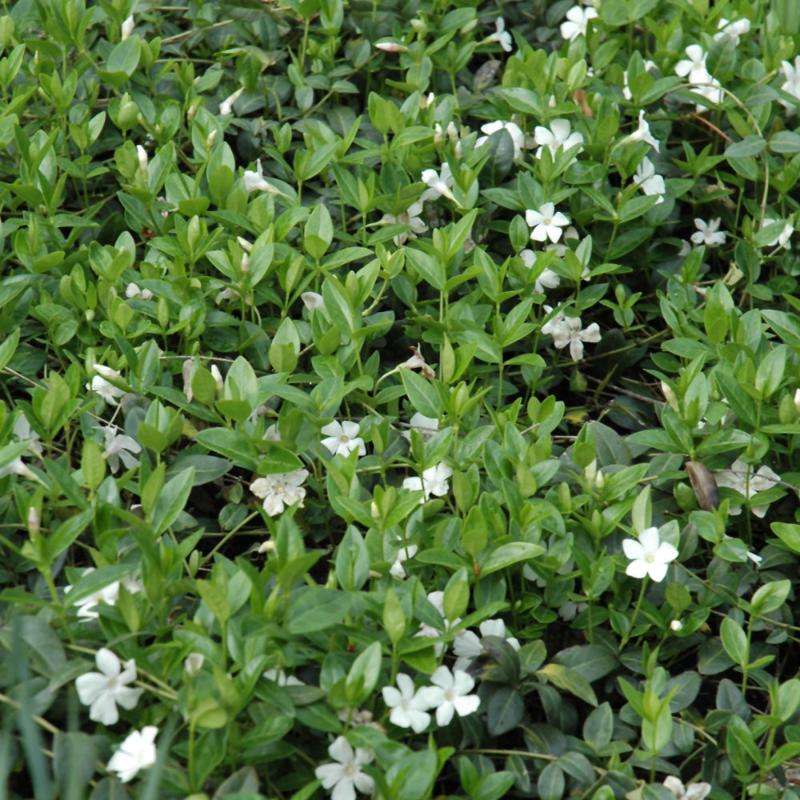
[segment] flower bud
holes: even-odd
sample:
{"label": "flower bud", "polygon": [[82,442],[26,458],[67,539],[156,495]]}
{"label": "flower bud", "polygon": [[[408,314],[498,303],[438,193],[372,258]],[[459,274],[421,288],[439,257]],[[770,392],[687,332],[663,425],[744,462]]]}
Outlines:
{"label": "flower bud", "polygon": [[408,48],[400,43],[391,41],[381,42],[374,44],[375,48],[381,51],[389,53],[395,53],[406,52]]}
{"label": "flower bud", "polygon": [[135,22],[132,14],[125,19],[121,25],[120,34],[121,32],[121,39],[124,40],[128,38],[133,32],[135,28]]}
{"label": "flower bud", "polygon": [[202,654],[195,652],[191,652],[184,661],[184,668],[189,675],[193,677],[199,673],[203,666],[204,662],[204,657]]}
{"label": "flower bud", "polygon": [[674,632],[680,632],[683,628],[683,624],[680,620],[676,619],[670,622],[670,629]]}
{"label": "flower bud", "polygon": [[799,388],[795,391],[794,398],[794,403],[796,410],[797,408],[798,413],[800,413],[800,388]]}
{"label": "flower bud", "polygon": [[137,144],[136,149],[138,162],[140,171],[146,175],[148,171],[148,156],[147,152],[143,146]]}
{"label": "flower bud", "polygon": [[40,531],[40,517],[38,509],[34,506],[30,506],[27,515],[27,527],[31,538],[37,537]]}
{"label": "flower bud", "polygon": [[223,391],[224,386],[224,382],[219,369],[215,364],[212,364],[210,368],[210,372],[215,382],[218,391]]}
{"label": "flower bud", "polygon": [[217,134],[217,130],[213,129],[208,135],[206,139],[206,148],[211,150],[216,140]]}

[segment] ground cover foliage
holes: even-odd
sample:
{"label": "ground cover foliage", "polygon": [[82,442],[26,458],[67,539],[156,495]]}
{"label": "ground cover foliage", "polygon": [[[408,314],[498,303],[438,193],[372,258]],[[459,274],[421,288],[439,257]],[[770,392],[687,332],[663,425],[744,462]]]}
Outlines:
{"label": "ground cover foliage", "polygon": [[4,0],[0,17],[0,370],[0,659],[0,780],[9,798],[398,798],[669,798],[793,797],[800,740],[795,576],[800,552],[795,455],[800,429],[800,310],[796,237],[800,164],[800,10],[794,0],[598,0],[593,5],[568,2],[137,1]]}

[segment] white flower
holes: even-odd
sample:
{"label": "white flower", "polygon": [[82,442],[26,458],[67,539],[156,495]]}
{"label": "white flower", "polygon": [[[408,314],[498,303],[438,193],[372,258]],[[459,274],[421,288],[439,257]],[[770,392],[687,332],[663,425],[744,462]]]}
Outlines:
{"label": "white flower", "polygon": [[584,141],[583,135],[579,131],[572,132],[569,120],[565,119],[555,119],[550,123],[550,127],[537,126],[534,131],[534,141],[539,147],[536,153],[536,158],[541,158],[544,147],[548,148],[554,157],[560,148],[566,150],[578,145],[582,145]]}
{"label": "white flower", "polygon": [[503,50],[506,52],[512,52],[512,42],[513,42],[511,34],[505,30],[505,22],[502,16],[495,19],[496,31],[485,39],[484,43],[498,42]]}
{"label": "white flower", "polygon": [[147,768],[155,764],[156,760],[156,753],[155,740],[159,729],[155,726],[146,726],[140,731],[134,731],[128,735],[117,750],[112,756],[107,766],[108,770],[116,773],[120,780],[124,783],[133,779],[139,770]]}
{"label": "white flower", "polygon": [[559,617],[566,622],[574,620],[576,616],[584,611],[588,608],[588,604],[572,601],[568,601],[559,607],[558,612]]}
{"label": "white flower", "polygon": [[122,434],[118,434],[115,425],[102,426],[105,440],[104,445],[105,449],[102,455],[107,461],[111,472],[116,473],[119,469],[121,463],[127,470],[140,464],[134,454],[141,452],[141,445],[132,437]]}
{"label": "white flower", "polygon": [[219,110],[220,115],[226,116],[232,113],[232,109],[234,104],[244,91],[244,87],[241,87],[226,98],[220,103]]}
{"label": "white flower", "polygon": [[[119,595],[120,581],[113,582],[97,590],[90,595],[79,600],[75,604],[78,610],[77,617],[81,620],[91,620],[98,619],[99,613],[95,610],[100,601],[112,606],[116,604]],[[131,593],[135,593],[141,590],[141,586],[137,581],[130,579],[124,579],[124,586]],[[94,571],[94,567],[88,567],[83,571],[82,577]],[[66,586],[65,595],[71,591],[72,586]]]}
{"label": "white flower", "polygon": [[131,282],[127,284],[125,292],[126,297],[130,299],[138,297],[144,300],[151,300],[154,294],[148,289],[142,289],[136,284]]}
{"label": "white flower", "polygon": [[135,22],[134,17],[131,13],[122,23],[120,29],[121,40],[127,39],[133,32],[135,28]]}
{"label": "white flower", "polygon": [[280,193],[278,189],[267,181],[263,176],[263,168],[260,159],[256,163],[256,171],[245,171],[243,176],[246,192],[249,193],[253,191],[265,191],[269,193],[276,194]]}
{"label": "white flower", "polygon": [[[448,620],[445,615],[444,608],[444,591],[435,591],[427,594],[427,601],[438,611],[445,633],[460,623],[461,619],[457,617],[452,620]],[[438,629],[423,622],[420,627],[415,636],[438,639],[442,634]],[[445,646],[444,642],[435,642],[434,647],[435,655],[440,656],[444,652]]]}
{"label": "white flower", "polygon": [[[715,78],[709,78],[708,84],[702,85],[697,85],[692,88],[693,93],[703,97],[713,104],[718,104],[722,102],[723,96],[723,92],[721,88],[721,84]],[[696,107],[698,111],[704,110],[708,105],[698,102]]]}
{"label": "white flower", "polygon": [[747,18],[734,21],[729,21],[725,18],[720,18],[718,25],[718,32],[713,36],[715,42],[725,38],[730,38],[733,42],[734,46],[738,46],[740,36],[748,33],[751,28],[751,23]]}
{"label": "white flower", "polygon": [[675,69],[676,74],[680,77],[686,77],[689,83],[694,84],[705,84],[711,82],[711,77],[706,68],[706,54],[700,45],[695,44],[687,47],[685,51],[688,58],[680,61],[676,64]]}
{"label": "white flower", "polygon": [[202,668],[204,663],[204,658],[203,654],[196,652],[191,652],[184,661],[184,669],[192,677],[198,674]]}
{"label": "white flower", "polygon": [[[554,271],[548,268],[544,268],[535,280],[534,287],[534,291],[538,293],[545,293],[545,289],[550,289],[557,288],[560,284],[560,276]],[[534,266],[537,258],[535,251],[528,249],[524,249],[519,254],[525,266],[531,268]]]}
{"label": "white flower", "polygon": [[75,682],[80,702],[84,705],[90,706],[90,719],[108,726],[116,724],[119,718],[117,704],[127,710],[133,710],[144,690],[131,688],[127,685],[135,682],[137,677],[135,661],[131,659],[126,662],[123,670],[119,658],[111,651],[103,647],[97,651],[95,659],[99,672],[89,672],[79,676]]}
{"label": "white flower", "polygon": [[645,142],[654,148],[657,153],[660,149],[660,143],[651,135],[649,125],[645,119],[644,114],[644,110],[639,110],[638,129],[624,139],[624,143],[637,142]]}
{"label": "white flower", "polygon": [[639,164],[633,179],[634,184],[642,190],[645,195],[652,196],[654,195],[659,197],[657,204],[663,203],[663,196],[666,190],[664,178],[660,175],[656,174],[654,165],[646,156]]}
{"label": "white flower", "polygon": [[625,555],[630,561],[626,569],[626,574],[637,579],[643,579],[647,574],[654,582],[661,582],[667,574],[668,564],[678,557],[678,550],[666,541],[661,543],[658,528],[650,527],[640,533],[638,539],[624,539],[622,545]]}
{"label": "white flower", "polygon": [[598,12],[593,8],[586,8],[576,5],[569,9],[566,14],[567,21],[563,22],[560,26],[560,31],[563,38],[568,41],[572,41],[578,37],[586,35],[588,22],[592,19],[597,18]]}
{"label": "white flower", "polygon": [[105,401],[111,405],[117,405],[117,400],[125,394],[125,391],[110,383],[106,378],[112,378],[121,382],[122,377],[119,372],[103,365],[95,364],[93,369],[97,374],[93,376],[91,382],[86,384],[86,388],[100,395]]}
{"label": "white flower", "polygon": [[418,545],[409,545],[398,550],[397,556],[390,569],[390,575],[398,579],[404,579],[406,574],[403,563],[414,556],[418,550]]}
{"label": "white flower", "polygon": [[[784,83],[780,87],[782,91],[792,96],[797,100],[800,100],[800,55],[795,58],[794,66],[788,61],[782,61],[782,69],[785,79]],[[780,99],[780,101],[792,114],[796,109],[797,104]]]}
{"label": "white flower", "polygon": [[148,156],[147,152],[143,146],[137,144],[136,148],[137,158],[139,166],[140,171],[146,175],[147,175],[148,171]]}
{"label": "white flower", "polygon": [[277,423],[272,423],[266,428],[263,437],[265,441],[281,442],[281,437],[279,429]]}
{"label": "white flower", "polygon": [[525,142],[525,138],[524,134],[517,124],[513,122],[498,121],[487,123],[481,126],[481,131],[486,135],[479,137],[476,141],[476,146],[480,146],[487,142],[490,136],[505,129],[511,138],[513,145],[513,160],[516,161],[522,156],[522,152]]}
{"label": "white flower", "polygon": [[[715,479],[718,487],[731,488],[749,500],[753,495],[770,489],[780,484],[782,478],[769,467],[764,465],[754,472],[752,467],[737,458],[729,469],[716,472]],[[759,518],[764,518],[769,506],[752,507],[752,513]],[[741,506],[731,507],[729,514],[734,515],[741,514]]]}
{"label": "white flower", "polygon": [[691,241],[696,245],[705,245],[709,247],[715,247],[724,244],[726,240],[726,233],[719,230],[721,222],[721,218],[712,219],[707,223],[701,219],[695,217],[694,221],[697,231],[691,235]]}
{"label": "white flower", "polygon": [[570,224],[569,218],[561,212],[556,212],[554,203],[545,203],[537,210],[526,209],[526,222],[532,228],[530,236],[531,241],[545,242],[548,238],[553,243],[558,242],[562,235],[562,229]]}
{"label": "white flower", "polygon": [[[580,317],[566,317],[563,312],[559,312],[541,327],[541,331],[546,335],[551,335],[554,341],[554,345],[558,350],[569,346],[570,357],[575,361],[582,360],[584,353],[584,343],[597,343],[602,339],[598,323],[592,323],[586,328],[582,330]],[[545,312],[550,313],[552,308],[544,305]]]}
{"label": "white flower", "polygon": [[[790,240],[794,232],[794,228],[789,222],[785,222],[782,231],[776,235],[774,239],[766,243],[766,246],[770,246],[779,245],[779,247],[788,249]],[[762,224],[762,229],[772,225],[783,221],[777,219],[765,218]]]}
{"label": "white flower", "polygon": [[15,439],[21,442],[27,442],[28,446],[28,450],[40,456],[42,455],[43,451],[39,436],[32,428],[25,414],[21,413],[15,421],[12,430],[12,434]]}
{"label": "white flower", "polygon": [[415,346],[411,346],[412,356],[404,362],[398,365],[397,369],[419,369],[422,375],[430,379],[435,378],[435,372],[426,361],[422,354],[420,344]]}
{"label": "white flower", "polygon": [[321,765],[315,769],[315,776],[321,781],[323,789],[332,790],[331,795],[332,800],[355,800],[356,790],[365,794],[373,794],[375,787],[374,780],[360,769],[361,767],[371,762],[375,756],[368,751],[357,747],[355,752],[344,736],[338,736],[328,748],[328,754],[337,763],[329,763]]}
{"label": "white flower", "polygon": [[451,169],[448,163],[444,163],[439,173],[433,168],[423,170],[421,177],[421,181],[429,187],[421,196],[420,202],[425,202],[430,200],[434,200],[441,196],[445,196],[449,199],[454,200],[452,192],[453,180]]}
{"label": "white flower", "polygon": [[436,708],[436,721],[439,726],[449,725],[455,713],[459,716],[466,716],[475,712],[480,704],[480,698],[474,694],[469,694],[475,685],[475,680],[467,673],[462,670],[456,669],[452,672],[447,666],[440,666],[432,675],[430,680],[435,685],[419,690],[423,700],[429,708]]}
{"label": "white flower", "polygon": [[459,670],[466,670],[469,665],[484,652],[480,639],[487,636],[495,636],[504,640],[515,650],[520,650],[520,643],[515,637],[507,635],[506,625],[502,619],[491,619],[483,621],[479,626],[480,638],[475,632],[468,630],[459,632],[454,639],[453,649],[457,657],[454,669]]}
{"label": "white flower", "polygon": [[294,676],[286,674],[284,670],[280,668],[272,668],[263,672],[263,677],[274,682],[280,687],[293,686],[305,686],[304,682]]}
{"label": "white flower", "polygon": [[440,463],[423,471],[422,477],[411,477],[404,479],[402,488],[413,491],[423,491],[424,495],[420,502],[427,501],[432,494],[440,497],[447,494],[449,490],[449,484],[448,480],[452,475],[453,469],[443,462]]}
{"label": "white flower", "polygon": [[375,48],[383,52],[394,53],[406,52],[408,48],[400,43],[392,41],[387,41],[383,42],[379,42],[375,44]]}
{"label": "white flower", "polygon": [[428,706],[425,695],[425,689],[416,691],[412,678],[401,672],[396,678],[397,688],[390,686],[383,687],[382,694],[386,706],[391,709],[390,722],[401,728],[410,728],[416,733],[420,733],[428,727],[431,718],[427,711]]}
{"label": "white flower", "polygon": [[366,455],[366,447],[363,439],[358,436],[359,430],[359,424],[351,421],[333,421],[320,430],[327,437],[321,440],[321,444],[334,456],[338,454],[347,457],[354,450],[358,450],[359,455]]}
{"label": "white flower", "polygon": [[408,230],[401,232],[393,237],[393,241],[396,246],[400,246],[410,239],[416,239],[418,235],[427,231],[427,226],[421,217],[423,210],[423,202],[420,200],[413,204],[404,212],[397,215],[389,214],[384,214],[381,220],[381,224],[402,224],[408,226]]}
{"label": "white flower", "polygon": [[704,782],[696,783],[691,783],[685,786],[680,779],[674,776],[667,776],[662,785],[673,794],[676,800],[704,800],[710,792],[713,787],[709,784]]}
{"label": "white flower", "polygon": [[439,430],[439,421],[435,418],[428,417],[418,412],[411,417],[409,424],[409,430],[405,431],[401,434],[407,441],[411,442],[411,431],[415,430],[421,434],[423,439],[427,440]]}
{"label": "white flower", "polygon": [[307,491],[302,485],[308,476],[308,470],[302,469],[290,473],[284,473],[271,475],[254,480],[250,485],[251,492],[257,497],[263,500],[263,507],[269,516],[276,516],[284,511],[285,507],[299,503],[301,507]]}

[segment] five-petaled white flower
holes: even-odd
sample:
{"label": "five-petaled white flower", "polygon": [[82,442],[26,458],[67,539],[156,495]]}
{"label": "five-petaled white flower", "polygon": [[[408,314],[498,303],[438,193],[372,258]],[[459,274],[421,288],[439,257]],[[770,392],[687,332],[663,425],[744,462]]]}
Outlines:
{"label": "five-petaled white flower", "polygon": [[370,763],[374,757],[372,753],[362,748],[356,748],[355,751],[344,736],[338,736],[328,748],[328,753],[335,763],[329,763],[318,766],[315,770],[315,776],[319,779],[326,790],[332,790],[331,795],[332,800],[355,800],[356,790],[365,794],[373,794],[375,787],[374,780],[360,769],[365,765]]}
{"label": "five-petaled white flower", "polygon": [[401,547],[398,551],[396,558],[390,568],[390,575],[398,579],[405,579],[406,573],[403,564],[417,553],[419,547],[413,544],[406,547]]}
{"label": "five-petaled white flower", "polygon": [[506,52],[512,52],[512,43],[513,41],[510,32],[505,30],[505,22],[503,17],[497,17],[495,23],[496,31],[485,39],[484,43],[498,42],[503,50]]}
{"label": "five-petaled white flower", "polygon": [[409,430],[405,431],[401,434],[407,441],[411,441],[411,431],[417,431],[426,440],[432,437],[439,430],[439,421],[435,418],[428,417],[416,411],[409,421]]}
{"label": "five-petaled white flower", "polygon": [[[585,330],[581,326],[581,317],[567,317],[564,313],[559,311],[556,315],[543,325],[541,329],[542,333],[553,336],[554,346],[558,349],[569,347],[570,356],[575,361],[582,360],[584,353],[584,343],[597,343],[602,339],[598,323],[591,323]],[[548,315],[553,309],[545,304],[544,309]]]}
{"label": "five-petaled white flower", "polygon": [[566,21],[560,24],[560,29],[561,35],[565,40],[572,41],[578,37],[586,35],[588,22],[598,17],[598,12],[592,7],[586,8],[576,5],[569,9],[566,14]]}
{"label": "five-petaled white flower", "polygon": [[663,196],[666,190],[664,178],[660,175],[656,174],[654,165],[646,156],[639,164],[633,179],[634,184],[642,190],[645,195],[652,196],[654,195],[659,197],[656,205],[663,203]]}
{"label": "five-petaled white flower", "polygon": [[459,632],[454,639],[453,649],[457,657],[454,668],[458,670],[466,670],[472,662],[480,656],[484,651],[480,640],[486,636],[495,636],[504,640],[515,650],[520,650],[520,643],[514,636],[509,636],[503,619],[488,619],[479,624],[480,638],[474,631],[468,630]]}
{"label": "five-petaled white flower", "polygon": [[[779,89],[784,92],[794,97],[796,101],[800,101],[800,56],[796,56],[793,66],[789,61],[782,61],[782,69],[785,80]],[[792,113],[796,112],[797,102],[790,102],[780,98],[780,102]]]}
{"label": "five-petaled white flower", "polygon": [[678,62],[675,67],[675,71],[678,76],[687,78],[688,82],[692,84],[706,84],[711,81],[711,77],[706,67],[706,63],[707,55],[700,45],[694,44],[686,47],[685,52],[688,58]]}
{"label": "five-petaled white flower", "polygon": [[751,28],[750,20],[745,18],[740,20],[730,21],[723,17],[719,19],[718,27],[718,31],[714,36],[714,41],[718,41],[722,39],[728,38],[733,42],[734,46],[738,46],[740,36],[748,33]]}
{"label": "five-petaled white flower", "polygon": [[421,477],[411,477],[404,479],[402,488],[413,491],[422,491],[424,495],[420,502],[427,501],[432,494],[439,497],[446,495],[449,490],[449,479],[453,473],[452,468],[443,462],[424,470]]}
{"label": "five-petaled white flower", "polygon": [[116,724],[119,718],[118,705],[127,710],[132,710],[136,705],[143,690],[129,687],[137,678],[135,661],[131,659],[126,662],[123,669],[119,659],[110,649],[102,648],[97,651],[95,659],[99,672],[89,672],[79,676],[75,682],[81,704],[90,706],[90,719],[108,726]]}
{"label": "five-petaled white flower", "polygon": [[421,181],[429,187],[421,196],[420,201],[425,202],[430,200],[434,200],[441,196],[445,196],[449,199],[453,200],[452,187],[454,182],[451,170],[448,163],[443,163],[440,172],[431,168],[423,170],[421,177]]}
{"label": "five-petaled white flower", "polygon": [[707,223],[701,219],[695,217],[694,221],[697,231],[691,235],[691,241],[696,245],[705,245],[709,247],[715,247],[724,244],[726,240],[726,233],[719,230],[721,222],[721,218],[710,219]]}
{"label": "five-petaled white flower", "polygon": [[86,384],[86,388],[101,396],[105,401],[111,405],[117,405],[118,399],[124,395],[125,391],[117,387],[108,380],[109,378],[118,381],[122,381],[122,375],[117,371],[102,364],[95,364],[94,367],[95,374],[90,382]]}
{"label": "five-petaled white flower", "polygon": [[250,485],[251,492],[258,498],[263,500],[263,508],[269,516],[275,516],[282,513],[285,507],[300,503],[301,508],[307,491],[302,485],[308,476],[308,470],[301,469],[288,473],[281,473],[255,479]]}
{"label": "five-petaled white flower", "polygon": [[[709,784],[704,782],[690,783],[685,787],[680,779],[674,776],[668,776],[664,780],[662,785],[675,797],[675,800],[704,800],[710,792],[713,787]],[[681,624],[679,629],[683,627]]]}
{"label": "five-petaled white flower", "polygon": [[[77,608],[77,616],[79,620],[94,620],[99,618],[99,613],[96,609],[100,602],[114,606],[118,600],[120,588],[120,581],[114,581],[74,603]],[[122,582],[126,590],[132,594],[141,591],[141,586],[137,581],[127,577]],[[82,577],[95,571],[95,567],[88,567],[82,572]],[[65,594],[69,593],[72,589],[71,585],[65,587]]]}
{"label": "five-petaled white flower", "polygon": [[136,440],[129,436],[117,433],[118,429],[114,425],[103,426],[104,438],[104,451],[102,455],[107,462],[112,473],[116,473],[120,467],[120,462],[127,470],[140,464],[134,454],[141,452],[141,446]]}
{"label": "five-petaled white flower", "polygon": [[[769,467],[764,465],[754,471],[752,467],[737,458],[729,469],[716,471],[715,478],[718,487],[733,489],[749,500],[755,494],[766,491],[780,484],[781,477]],[[769,506],[758,506],[751,509],[753,514],[760,518],[764,518]],[[737,515],[741,513],[741,505],[730,508],[729,515]]]}
{"label": "five-petaled white flower", "polygon": [[466,716],[475,712],[480,704],[480,698],[475,694],[470,694],[475,685],[475,680],[467,673],[462,670],[456,669],[452,671],[446,666],[440,666],[432,675],[430,679],[434,686],[426,687],[420,690],[421,698],[430,708],[436,708],[435,716],[438,726],[449,725],[455,713],[459,716]]}
{"label": "five-petaled white flower", "polygon": [[416,239],[419,234],[423,233],[427,230],[427,226],[421,216],[424,206],[421,200],[412,204],[406,211],[396,215],[392,214],[384,214],[381,220],[381,224],[401,224],[407,226],[407,230],[397,234],[393,237],[393,241],[396,246],[400,246],[410,239]]}
{"label": "five-petaled white flower", "polygon": [[125,783],[133,779],[140,770],[153,766],[156,761],[156,751],[155,740],[159,729],[155,726],[146,726],[140,731],[134,731],[129,734],[112,756],[107,766],[108,770],[116,773],[121,782]]}
{"label": "five-petaled white flower", "polygon": [[360,455],[365,455],[366,447],[363,439],[358,436],[359,430],[359,424],[352,421],[333,421],[320,430],[326,437],[321,440],[321,444],[334,456],[338,454],[347,457],[356,449]]}
{"label": "five-petaled white flower", "polygon": [[791,223],[781,220],[769,218],[764,218],[762,225],[762,229],[772,225],[776,225],[779,223],[784,222],[784,227],[773,239],[766,243],[766,246],[773,246],[777,245],[782,248],[788,248],[790,240],[794,232],[794,229]]}
{"label": "five-petaled white flower", "polygon": [[[545,293],[545,290],[556,288],[560,285],[560,276],[554,271],[545,267],[535,279],[534,287],[534,291],[538,293]],[[536,252],[530,249],[525,249],[518,253],[525,266],[530,269],[535,265],[537,257]]]}
{"label": "five-petaled white flower", "polygon": [[538,210],[526,209],[526,222],[531,228],[530,240],[541,242],[549,240],[554,243],[558,242],[562,235],[562,229],[570,224],[569,218],[561,212],[556,212],[554,203],[544,203]]}
{"label": "five-petaled white flower", "polygon": [[579,131],[572,132],[569,120],[560,118],[551,121],[549,128],[542,126],[536,126],[534,132],[534,141],[539,146],[536,155],[540,159],[546,146],[554,157],[560,148],[567,150],[578,145],[582,145],[584,141],[583,135]]}
{"label": "five-petaled white flower", "polygon": [[513,147],[513,160],[516,161],[521,158],[523,149],[525,144],[525,137],[523,132],[516,123],[508,121],[501,121],[500,120],[487,123],[481,126],[481,131],[486,135],[479,137],[476,141],[476,146],[480,146],[487,142],[491,136],[504,130],[508,133],[512,141]]}
{"label": "five-petaled white flower", "polygon": [[637,579],[643,579],[647,574],[654,582],[661,582],[666,575],[669,563],[675,560],[678,556],[678,551],[673,545],[665,541],[661,542],[658,528],[650,527],[641,532],[638,539],[625,539],[622,543],[624,554],[630,561],[626,569],[626,574]]}
{"label": "five-petaled white flower", "polygon": [[657,153],[660,149],[660,144],[651,133],[649,125],[645,119],[645,114],[644,110],[639,110],[638,129],[623,140],[625,143],[634,142],[645,142],[655,149]]}
{"label": "five-petaled white flower", "polygon": [[263,191],[274,194],[280,194],[279,190],[265,179],[263,175],[263,168],[260,159],[256,163],[256,171],[248,170],[244,172],[243,178],[246,192],[249,193],[253,191]]}
{"label": "five-petaled white flower", "polygon": [[431,717],[427,710],[429,706],[427,702],[425,689],[416,690],[412,678],[404,673],[399,673],[396,678],[397,688],[390,686],[383,687],[382,694],[386,706],[391,709],[389,721],[400,728],[410,728],[416,733],[420,733],[428,727]]}

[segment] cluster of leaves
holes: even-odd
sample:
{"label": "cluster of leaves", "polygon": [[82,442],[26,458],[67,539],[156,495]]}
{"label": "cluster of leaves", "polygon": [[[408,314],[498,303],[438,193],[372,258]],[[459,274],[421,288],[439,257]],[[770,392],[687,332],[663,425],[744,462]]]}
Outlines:
{"label": "cluster of leaves", "polygon": [[800,755],[794,578],[800,557],[799,473],[792,468],[800,430],[800,264],[793,239],[800,182],[800,8],[794,0],[615,0],[509,3],[203,0],[15,0],[0,13],[0,549],[0,709],[0,777],[11,797],[306,798],[369,792],[380,798],[681,798],[747,796],[793,798],[791,761]]}

